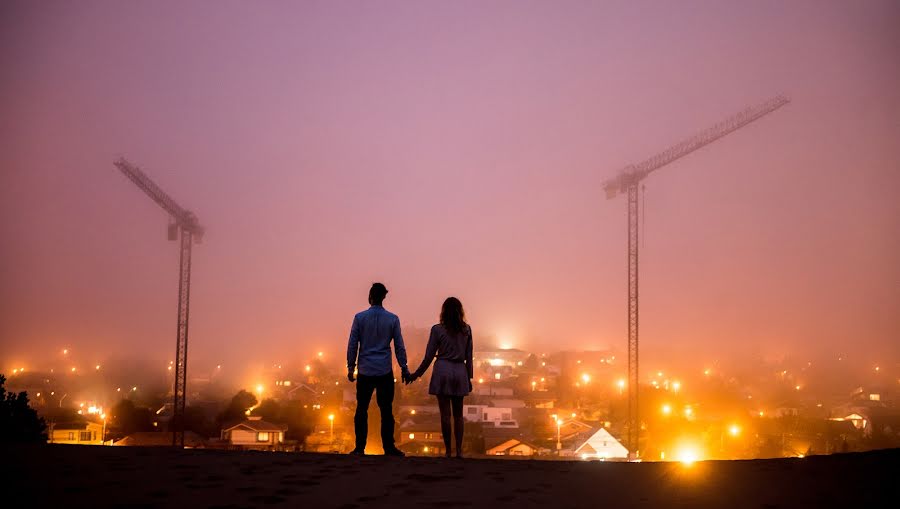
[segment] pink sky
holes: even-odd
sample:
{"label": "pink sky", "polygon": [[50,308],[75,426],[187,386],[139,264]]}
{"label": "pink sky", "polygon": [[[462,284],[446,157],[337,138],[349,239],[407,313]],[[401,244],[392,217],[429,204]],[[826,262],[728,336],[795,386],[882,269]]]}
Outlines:
{"label": "pink sky", "polygon": [[282,351],[343,350],[352,314],[363,308],[369,283],[382,280],[391,291],[386,305],[408,323],[430,326],[448,294],[462,299],[478,337],[492,336],[516,346],[551,349],[625,347],[625,202],[605,200],[599,183],[624,167],[773,94],[789,94],[792,104],[647,179],[641,288],[642,355],[693,352],[702,359],[737,352],[777,355],[822,347],[831,351],[897,355],[900,308],[900,6],[895,1],[841,2],[5,2],[0,5],[0,337],[4,362],[73,344],[83,351],[169,357],[174,348],[178,245],[166,241],[166,215],[111,166],[119,153],[135,161],[208,228],[206,240],[194,250],[190,358],[275,358]]}

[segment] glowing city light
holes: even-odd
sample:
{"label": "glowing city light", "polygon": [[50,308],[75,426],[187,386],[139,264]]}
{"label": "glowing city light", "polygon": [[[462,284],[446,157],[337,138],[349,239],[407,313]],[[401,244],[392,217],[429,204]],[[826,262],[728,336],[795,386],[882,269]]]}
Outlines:
{"label": "glowing city light", "polygon": [[256,388],[256,392],[259,394],[261,394],[262,393],[264,388],[262,384],[257,384]]}
{"label": "glowing city light", "polygon": [[501,378],[501,373],[495,373],[494,377],[496,380],[500,380]]}
{"label": "glowing city light", "polygon": [[63,349],[63,354],[66,355],[67,355],[69,351],[66,347],[66,349]]}
{"label": "glowing city light", "polygon": [[322,357],[324,356],[324,352],[321,352],[321,351],[317,353],[317,356],[321,358]]}
{"label": "glowing city light", "polygon": [[678,392],[679,391],[681,387],[681,383],[678,381],[674,381],[671,385],[672,389],[674,392]]}
{"label": "glowing city light", "polygon": [[699,452],[694,448],[690,446],[685,446],[678,450],[677,457],[678,461],[679,461],[686,466],[689,466],[700,459]]}
{"label": "glowing city light", "polygon": [[334,421],[334,416],[335,418],[334,414],[329,414],[328,417],[329,421]]}
{"label": "glowing city light", "polygon": [[662,413],[665,415],[670,415],[672,410],[670,405],[668,404],[664,404],[661,409]]}
{"label": "glowing city light", "polygon": [[590,377],[587,373],[583,373],[581,377],[582,381],[586,384],[590,382]]}
{"label": "glowing city light", "polygon": [[413,408],[410,412],[411,415],[416,415],[416,410],[414,409]]}
{"label": "glowing city light", "polygon": [[311,371],[311,367],[310,365],[306,365],[305,368],[305,370],[307,373]]}
{"label": "glowing city light", "polygon": [[741,430],[739,426],[735,424],[732,424],[729,428],[728,430],[730,435],[735,437],[739,435]]}
{"label": "glowing city light", "polygon": [[95,367],[95,370],[99,370],[101,366],[98,363]]}

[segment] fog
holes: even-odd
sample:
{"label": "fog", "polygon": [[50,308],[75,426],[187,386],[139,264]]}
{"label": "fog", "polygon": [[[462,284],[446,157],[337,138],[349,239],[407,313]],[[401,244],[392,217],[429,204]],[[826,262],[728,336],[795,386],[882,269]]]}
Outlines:
{"label": "fog", "polygon": [[624,199],[605,200],[603,180],[748,106],[781,92],[792,98],[789,106],[653,174],[644,184],[641,247],[641,353],[649,368],[665,359],[695,370],[712,363],[766,362],[851,355],[860,366],[897,362],[900,327],[900,171],[900,6],[895,2],[602,2],[156,3],[6,1],[0,10],[0,371],[20,364],[44,370],[58,364],[61,349],[70,347],[85,367],[115,359],[142,359],[160,366],[174,357],[179,246],[166,240],[167,215],[111,165],[120,154],[135,162],[206,227],[207,235],[194,249],[189,359],[195,369],[280,362],[299,364],[321,350],[339,365],[353,313],[366,308],[366,293],[373,280],[388,286],[387,308],[401,315],[412,351],[424,349],[424,329],[436,322],[441,302],[451,294],[463,300],[478,346],[506,346],[536,351],[626,349],[626,209]]}

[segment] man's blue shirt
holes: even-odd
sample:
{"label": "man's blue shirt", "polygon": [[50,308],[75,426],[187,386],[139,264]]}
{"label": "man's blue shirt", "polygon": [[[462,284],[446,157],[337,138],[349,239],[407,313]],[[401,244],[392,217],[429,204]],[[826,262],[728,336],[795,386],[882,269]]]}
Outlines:
{"label": "man's blue shirt", "polygon": [[399,319],[396,315],[387,311],[380,305],[373,305],[368,309],[355,315],[350,332],[347,354],[347,361],[348,371],[352,371],[357,365],[358,358],[358,374],[368,376],[378,376],[387,374],[392,372],[392,365],[390,344],[393,339],[397,360],[402,370],[407,371],[407,358],[402,336]]}

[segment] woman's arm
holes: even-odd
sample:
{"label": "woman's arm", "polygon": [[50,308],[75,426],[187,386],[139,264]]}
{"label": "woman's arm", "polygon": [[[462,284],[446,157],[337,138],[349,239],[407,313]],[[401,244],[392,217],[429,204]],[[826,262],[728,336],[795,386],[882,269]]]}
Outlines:
{"label": "woman's arm", "polygon": [[473,378],[473,343],[471,327],[469,325],[468,331],[468,335],[466,347],[465,358],[467,368],[468,376],[470,380]]}
{"label": "woman's arm", "polygon": [[437,335],[434,326],[431,330],[424,357],[418,369],[413,374],[414,379],[422,376],[429,367],[435,357],[437,350]]}

